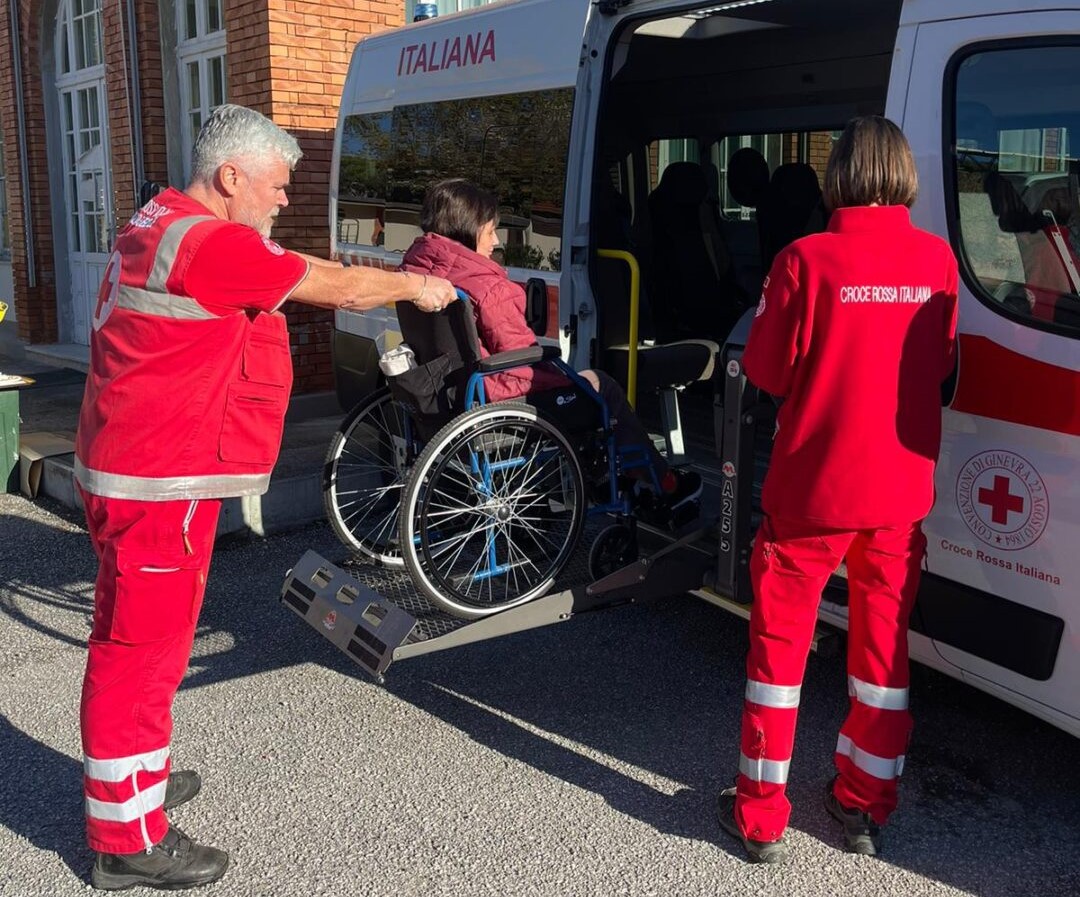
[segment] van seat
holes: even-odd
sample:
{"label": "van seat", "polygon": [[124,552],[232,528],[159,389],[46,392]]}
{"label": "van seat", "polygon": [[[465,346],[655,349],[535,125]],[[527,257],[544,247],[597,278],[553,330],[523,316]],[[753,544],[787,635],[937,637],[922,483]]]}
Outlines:
{"label": "van seat", "polygon": [[815,170],[807,163],[787,163],[776,167],[758,209],[758,217],[763,249],[763,266],[767,271],[778,253],[796,239],[825,230],[826,219],[821,190]]}
{"label": "van seat", "polygon": [[741,312],[743,303],[734,279],[730,255],[707,203],[707,178],[701,166],[694,162],[677,162],[668,165],[649,198],[649,207],[653,233],[653,251],[650,282],[653,299],[663,305],[666,314],[656,320],[658,336],[666,342],[691,336],[723,337]]}

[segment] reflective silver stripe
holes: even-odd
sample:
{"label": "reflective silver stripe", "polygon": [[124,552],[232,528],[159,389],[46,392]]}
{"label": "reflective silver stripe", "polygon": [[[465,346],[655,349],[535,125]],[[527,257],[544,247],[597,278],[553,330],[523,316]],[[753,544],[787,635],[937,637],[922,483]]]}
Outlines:
{"label": "reflective silver stripe", "polygon": [[748,679],[746,688],[745,699],[750,702],[771,708],[784,709],[798,708],[800,702],[801,686],[784,686],[768,684]]}
{"label": "reflective silver stripe", "polygon": [[849,758],[858,769],[876,778],[888,781],[899,777],[902,773],[906,755],[901,755],[895,759],[885,758],[872,754],[858,747],[850,738],[842,734],[838,738],[836,753]]}
{"label": "reflective silver stripe", "polygon": [[180,244],[191,228],[202,222],[215,220],[213,216],[188,216],[179,219],[166,227],[158,244],[152,269],[146,283],[146,288],[152,292],[165,293],[167,279],[177,256]]}
{"label": "reflective silver stripe", "polygon": [[85,800],[86,814],[90,817],[101,820],[124,823],[130,822],[143,817],[148,813],[163,806],[167,785],[167,778],[121,803],[103,801],[87,796]]}
{"label": "reflective silver stripe", "polygon": [[261,495],[267,491],[271,474],[226,474],[178,477],[144,477],[109,473],[86,468],[77,455],[74,464],[74,474],[77,481],[87,492],[103,497],[151,501],[165,501],[238,497],[248,495]]}
{"label": "reflective silver stripe", "polygon": [[169,757],[169,746],[157,750],[137,755],[107,760],[100,760],[84,755],[84,772],[90,778],[105,782],[118,782],[127,778],[137,769],[154,772],[163,770]]}
{"label": "reflective silver stripe", "polygon": [[909,693],[908,688],[895,688],[873,685],[853,676],[848,676],[848,683],[849,696],[855,697],[858,702],[869,707],[885,710],[895,710],[900,711],[908,709]]}
{"label": "reflective silver stripe", "polygon": [[152,315],[177,319],[200,320],[210,319],[219,317],[206,310],[193,298],[168,294],[164,291],[156,292],[121,284],[118,289],[117,307]]}
{"label": "reflective silver stripe", "polygon": [[761,759],[751,759],[744,754],[740,753],[739,766],[739,773],[754,781],[778,784],[786,784],[790,765],[790,759],[782,761]]}

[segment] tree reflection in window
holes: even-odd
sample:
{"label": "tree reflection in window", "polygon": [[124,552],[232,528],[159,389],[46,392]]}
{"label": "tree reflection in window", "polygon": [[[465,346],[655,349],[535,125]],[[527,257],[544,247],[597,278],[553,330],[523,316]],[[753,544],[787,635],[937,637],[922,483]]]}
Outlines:
{"label": "tree reflection in window", "polygon": [[464,177],[498,194],[505,265],[558,270],[561,259],[561,227],[573,90],[560,89],[396,107],[393,111],[348,117],[344,126],[338,188],[338,240],[343,243],[384,246],[389,251],[404,251],[419,232],[419,208],[428,186],[445,178]]}

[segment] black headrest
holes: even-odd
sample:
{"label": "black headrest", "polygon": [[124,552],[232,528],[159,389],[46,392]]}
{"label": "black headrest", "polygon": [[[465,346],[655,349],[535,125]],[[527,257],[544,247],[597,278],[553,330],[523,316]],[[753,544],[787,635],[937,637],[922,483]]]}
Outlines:
{"label": "black headrest", "polygon": [[667,201],[675,204],[698,205],[704,201],[708,189],[705,174],[697,162],[672,162],[665,168],[658,185],[653,194],[661,196]]}
{"label": "black headrest", "polygon": [[769,170],[768,163],[760,152],[750,147],[744,147],[732,154],[728,161],[727,182],[728,189],[732,196],[740,205],[753,208],[758,206],[769,183]]}
{"label": "black headrest", "polygon": [[1032,233],[1041,229],[1043,222],[1027,208],[1011,180],[997,172],[989,172],[984,179],[984,190],[989,197],[992,210],[998,218],[1001,231],[1009,233]]}
{"label": "black headrest", "polygon": [[787,204],[794,205],[814,204],[822,194],[815,170],[807,163],[786,163],[778,167],[773,173],[770,184],[770,194],[782,196]]}

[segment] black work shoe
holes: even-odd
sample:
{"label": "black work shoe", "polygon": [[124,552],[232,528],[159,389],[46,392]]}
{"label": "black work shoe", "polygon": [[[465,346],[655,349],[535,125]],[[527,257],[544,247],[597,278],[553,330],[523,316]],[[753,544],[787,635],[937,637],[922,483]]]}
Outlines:
{"label": "black work shoe", "polygon": [[192,770],[185,770],[171,773],[168,778],[163,807],[167,811],[188,802],[196,796],[201,789],[201,778],[198,773]]}
{"label": "black work shoe", "polygon": [[835,795],[833,788],[835,779],[827,787],[824,804],[828,812],[844,826],[845,850],[856,855],[875,856],[880,852],[882,844],[881,828],[870,815],[858,810],[843,807]]}
{"label": "black work shoe", "polygon": [[742,843],[750,861],[756,863],[781,863],[787,861],[789,854],[788,846],[783,840],[768,842],[752,840],[742,834],[735,817],[736,788],[732,787],[724,790],[718,795],[717,808],[718,821],[723,829]]}
{"label": "black work shoe", "polygon": [[91,875],[91,883],[96,889],[121,890],[139,885],[166,890],[178,890],[207,884],[220,879],[227,869],[229,858],[227,853],[212,847],[199,845],[171,825],[165,837],[148,852],[140,851],[130,854],[116,854],[98,853]]}

